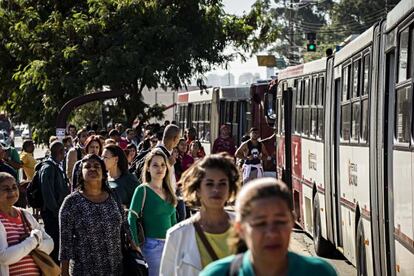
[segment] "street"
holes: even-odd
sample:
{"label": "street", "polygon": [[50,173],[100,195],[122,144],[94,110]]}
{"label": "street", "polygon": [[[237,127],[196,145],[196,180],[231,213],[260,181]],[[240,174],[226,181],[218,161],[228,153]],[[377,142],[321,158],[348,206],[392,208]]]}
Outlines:
{"label": "street", "polygon": [[[290,250],[299,254],[307,256],[317,256],[314,250],[313,240],[299,229],[295,229],[293,233],[292,233],[290,245]],[[344,259],[338,259],[334,258],[330,259],[326,258],[322,258],[324,259],[334,266],[339,275],[349,276],[356,275],[356,268],[350,263]]]}

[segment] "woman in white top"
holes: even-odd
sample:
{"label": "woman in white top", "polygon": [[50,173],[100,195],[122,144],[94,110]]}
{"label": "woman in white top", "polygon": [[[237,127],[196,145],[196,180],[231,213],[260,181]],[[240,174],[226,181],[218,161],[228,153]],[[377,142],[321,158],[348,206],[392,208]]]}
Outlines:
{"label": "woman in white top", "polygon": [[[19,208],[13,207],[19,197],[19,191],[14,177],[8,173],[0,172],[0,276],[11,276],[40,275],[42,274],[29,253],[36,248],[48,254],[53,250],[53,241],[29,212]],[[26,234],[23,222],[23,215],[30,224],[31,232]]]}
{"label": "woman in white top", "polygon": [[[168,230],[164,249],[161,261],[160,275],[187,275],[185,276],[197,275],[204,267],[217,258],[222,258],[232,254],[227,244],[227,242],[234,217],[224,209],[226,204],[236,193],[238,189],[240,181],[239,173],[233,162],[233,158],[228,157],[224,154],[215,154],[206,157],[201,161],[195,164],[191,167],[182,175],[181,182],[184,188],[184,197],[188,204],[195,206],[200,206],[200,211],[192,217],[176,225]],[[207,241],[206,243],[196,229],[197,224],[200,231]]]}

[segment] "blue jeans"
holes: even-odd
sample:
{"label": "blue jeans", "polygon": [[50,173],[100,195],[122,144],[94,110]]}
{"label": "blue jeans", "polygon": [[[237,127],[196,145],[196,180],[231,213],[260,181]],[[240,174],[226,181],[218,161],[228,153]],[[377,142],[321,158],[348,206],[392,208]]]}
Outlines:
{"label": "blue jeans", "polygon": [[160,261],[162,256],[163,248],[164,248],[165,240],[163,240],[151,238],[146,237],[144,243],[142,247],[142,252],[144,257],[148,264],[149,268],[149,276],[159,276],[160,265]]}

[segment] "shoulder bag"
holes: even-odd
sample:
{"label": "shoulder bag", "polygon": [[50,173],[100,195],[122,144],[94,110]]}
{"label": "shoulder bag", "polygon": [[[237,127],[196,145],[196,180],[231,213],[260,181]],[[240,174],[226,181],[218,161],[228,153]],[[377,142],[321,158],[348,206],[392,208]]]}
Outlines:
{"label": "shoulder bag", "polygon": [[132,239],[131,234],[128,223],[125,219],[124,212],[122,205],[119,200],[118,201],[115,196],[115,200],[121,213],[122,218],[121,231],[121,240],[122,262],[122,276],[148,276],[148,265],[146,261],[141,252],[137,250],[135,245]]}
{"label": "shoulder bag", "polygon": [[193,224],[197,233],[203,244],[210,256],[213,261],[215,261],[219,259],[217,255],[209,242],[202,229],[201,228],[200,224],[197,222],[193,222]]}
{"label": "shoulder bag", "polygon": [[[43,276],[57,276],[61,274],[61,270],[60,268],[53,260],[48,254],[38,249],[34,249],[30,254],[42,273]],[[28,235],[29,235],[32,229],[32,228],[26,217],[22,211],[20,213],[25,231]]]}
{"label": "shoulder bag", "polygon": [[126,209],[125,211],[129,212],[137,217],[136,222],[137,235],[139,243],[139,246],[142,246],[145,240],[144,223],[143,210],[145,205],[146,197],[146,187],[144,183],[143,185],[143,189],[144,191],[140,212],[138,213],[135,211],[131,209]]}

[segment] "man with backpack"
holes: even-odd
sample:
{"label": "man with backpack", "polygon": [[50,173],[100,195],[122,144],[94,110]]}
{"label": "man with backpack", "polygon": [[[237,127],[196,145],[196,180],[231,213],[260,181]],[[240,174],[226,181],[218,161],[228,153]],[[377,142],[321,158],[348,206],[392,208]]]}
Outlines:
{"label": "man with backpack", "polygon": [[39,165],[38,172],[35,172],[34,180],[37,173],[39,176],[39,180],[41,195],[42,198],[37,200],[43,201],[43,205],[41,209],[41,216],[44,222],[45,230],[52,238],[55,244],[54,249],[50,255],[58,264],[59,240],[59,221],[58,219],[59,211],[64,199],[69,193],[69,189],[66,176],[61,164],[64,158],[64,145],[59,141],[55,141],[50,145],[51,157],[46,160]]}

